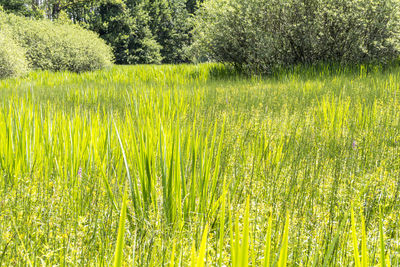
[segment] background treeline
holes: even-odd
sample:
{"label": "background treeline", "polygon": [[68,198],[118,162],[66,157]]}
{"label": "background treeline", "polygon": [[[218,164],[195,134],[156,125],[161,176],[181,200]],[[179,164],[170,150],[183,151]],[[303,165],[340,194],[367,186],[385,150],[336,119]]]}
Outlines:
{"label": "background treeline", "polygon": [[[12,13],[30,18],[42,18],[64,25],[78,25],[82,28],[96,32],[112,49],[115,64],[151,64],[213,61],[228,63],[245,72],[252,73],[270,73],[279,68],[301,64],[337,63],[341,65],[370,64],[386,64],[400,57],[400,0],[23,0],[22,0],[0,0],[0,5],[5,12]],[[90,68],[81,67],[78,71]],[[63,30],[57,27],[56,32]]]}
{"label": "background treeline", "polygon": [[237,68],[254,73],[269,73],[278,68],[296,65],[330,63],[345,65],[372,64],[387,64],[400,56],[400,0],[207,0],[198,12],[194,36],[196,36],[192,49],[198,53],[198,57],[205,57],[212,60],[233,63]]}
{"label": "background treeline", "polygon": [[99,34],[113,49],[116,63],[121,64],[154,63],[179,63],[189,61],[184,50],[190,43],[191,19],[200,0],[0,0],[0,4],[6,12],[10,12],[29,17],[44,18],[77,24]]}

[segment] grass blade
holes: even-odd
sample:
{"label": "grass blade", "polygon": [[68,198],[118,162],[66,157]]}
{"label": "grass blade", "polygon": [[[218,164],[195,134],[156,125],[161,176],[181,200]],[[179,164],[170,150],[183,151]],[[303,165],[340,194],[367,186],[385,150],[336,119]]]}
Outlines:
{"label": "grass blade", "polygon": [[287,265],[288,247],[288,241],[289,223],[289,215],[287,212],[285,225],[284,227],[284,231],[282,239],[282,244],[280,252],[280,254],[278,262],[278,267],[284,267]]}
{"label": "grass blade", "polygon": [[246,201],[245,212],[244,221],[243,228],[244,226],[243,233],[242,242],[240,251],[241,261],[240,266],[243,267],[247,267],[248,265],[248,261],[249,255],[248,257],[249,251],[249,238],[250,224],[249,219],[250,201],[250,197],[248,197]]}
{"label": "grass blade", "polygon": [[351,209],[351,222],[353,246],[353,252],[355,263],[355,267],[360,267],[361,264],[360,264],[358,248],[358,244],[356,234],[356,222],[354,216],[354,211],[352,207]]}
{"label": "grass blade", "polygon": [[265,267],[269,267],[270,265],[270,258],[271,248],[272,230],[272,209],[268,220],[268,225],[266,238],[266,242],[264,254],[264,261],[263,266]]}
{"label": "grass blade", "polygon": [[224,249],[223,250],[224,238],[224,231],[225,219],[226,199],[225,200],[227,192],[226,191],[226,181],[224,180],[223,186],[223,190],[221,202],[221,211],[219,215],[220,218],[219,219],[220,226],[219,233],[219,257],[218,262],[219,266],[222,266],[223,255]]}
{"label": "grass blade", "polygon": [[382,210],[380,207],[379,214],[379,224],[380,242],[380,266],[382,267],[386,267],[385,256],[385,247],[384,240],[383,223]]}
{"label": "grass blade", "polygon": [[362,257],[362,266],[364,267],[368,267],[369,261],[369,259],[367,245],[366,228],[364,216],[361,213],[362,231],[362,249],[361,253]]}
{"label": "grass blade", "polygon": [[123,262],[123,251],[124,245],[125,225],[126,216],[127,204],[127,194],[126,189],[123,198],[123,200],[120,217],[118,229],[118,233],[117,242],[116,248],[114,256],[113,267],[121,267]]}
{"label": "grass blade", "polygon": [[206,255],[207,235],[208,237],[208,225],[206,225],[204,230],[200,247],[198,254],[196,267],[203,267],[204,265],[204,259]]}
{"label": "grass blade", "polygon": [[174,241],[173,245],[173,249],[172,250],[170,263],[169,265],[170,267],[174,267],[175,265],[174,261],[175,257],[175,253],[176,245]]}
{"label": "grass blade", "polygon": [[347,222],[348,216],[348,214],[346,214],[344,218],[343,218],[335,236],[328,248],[328,251],[324,259],[324,266],[329,266],[332,255],[335,249],[339,239],[341,232],[342,234],[343,229]]}

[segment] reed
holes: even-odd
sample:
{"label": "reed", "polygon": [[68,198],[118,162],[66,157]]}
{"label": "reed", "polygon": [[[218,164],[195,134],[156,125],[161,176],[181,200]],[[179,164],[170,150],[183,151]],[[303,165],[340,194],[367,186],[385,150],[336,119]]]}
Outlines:
{"label": "reed", "polygon": [[78,74],[66,72],[33,72],[23,79],[0,80],[0,265],[68,265],[165,266],[343,266],[400,265],[399,231],[400,203],[398,196],[400,167],[400,69],[397,65],[386,68],[352,68],[330,65],[315,67],[301,67],[280,71],[269,77],[248,77],[240,75],[229,67],[217,64],[171,66],[116,66],[107,70]]}

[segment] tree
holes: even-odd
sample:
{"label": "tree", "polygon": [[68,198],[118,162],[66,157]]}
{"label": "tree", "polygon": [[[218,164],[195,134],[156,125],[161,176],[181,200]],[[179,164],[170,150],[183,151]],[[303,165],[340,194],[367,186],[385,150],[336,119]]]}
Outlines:
{"label": "tree", "polygon": [[203,1],[204,0],[187,0],[186,3],[186,8],[189,13],[190,14],[194,14],[197,9],[199,6]]}
{"label": "tree", "polygon": [[342,64],[386,63],[400,56],[400,25],[399,12],[400,8],[398,0],[223,0],[208,0],[197,13],[195,32],[195,40],[192,51],[199,58],[205,57],[212,60],[230,63],[243,70],[260,73],[270,73],[276,68],[301,64],[317,64],[323,62],[332,62]]}
{"label": "tree", "polygon": [[76,22],[80,20],[84,16],[85,12],[89,10],[92,7],[104,2],[104,0],[41,0],[43,1],[37,0],[32,0],[40,2],[37,6],[44,10],[46,14],[47,18],[54,20],[58,18],[61,12],[64,12],[70,15],[72,20]]}
{"label": "tree", "polygon": [[151,63],[178,63],[187,61],[185,50],[191,43],[191,33],[192,27],[190,19],[201,0],[0,0],[0,5],[3,5],[6,11],[24,15],[40,17],[67,23],[69,19],[74,23],[98,33],[113,49],[117,63],[122,64]]}
{"label": "tree", "polygon": [[189,43],[188,36],[190,29],[188,21],[188,13],[185,7],[185,0],[175,0],[171,1],[165,0],[148,0],[146,8],[148,10],[150,19],[149,24],[152,33],[157,41],[161,46],[161,54],[163,58],[163,63],[175,63],[184,62],[186,58],[183,49]]}
{"label": "tree", "polygon": [[0,6],[2,6],[3,10],[9,13],[13,13],[25,16],[30,16],[37,15],[36,13],[36,9],[34,8],[36,1],[34,0],[0,0]]}
{"label": "tree", "polygon": [[113,47],[116,62],[120,64],[157,63],[161,63],[160,46],[153,37],[148,25],[148,16],[144,9],[142,4],[138,3],[136,5],[132,4],[129,7],[125,2],[114,0],[101,2],[96,8],[92,8],[92,12],[87,22],[87,27],[96,32]]}

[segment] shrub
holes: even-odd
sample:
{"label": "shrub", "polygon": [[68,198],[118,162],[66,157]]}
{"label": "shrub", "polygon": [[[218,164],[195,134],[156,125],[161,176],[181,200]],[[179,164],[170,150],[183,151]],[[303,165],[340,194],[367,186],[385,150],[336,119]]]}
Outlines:
{"label": "shrub", "polygon": [[207,0],[199,10],[195,22],[194,36],[195,40],[192,49],[192,53],[197,59],[206,56],[207,59],[231,63],[237,67],[253,72],[270,72],[276,67],[306,63],[311,64],[322,62],[334,62],[344,64],[355,64],[375,62],[380,63],[385,63],[399,56],[399,1],[395,0]]}
{"label": "shrub", "polygon": [[0,79],[4,78],[20,76],[26,74],[28,70],[28,66],[27,62],[25,58],[25,53],[24,49],[17,45],[15,41],[11,39],[4,29],[0,31]]}
{"label": "shrub", "polygon": [[36,69],[42,69],[56,71],[66,70],[76,72],[88,71],[106,67],[112,63],[112,51],[95,33],[85,30],[75,25],[55,23],[47,20],[36,20],[0,13],[0,24],[8,25],[17,42],[26,50],[27,59],[32,67]]}

